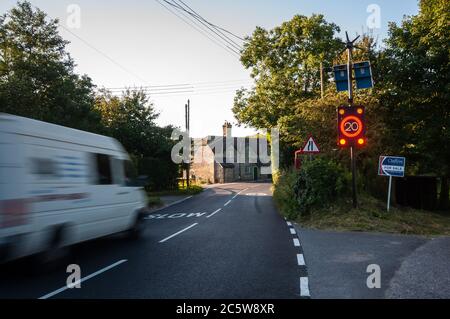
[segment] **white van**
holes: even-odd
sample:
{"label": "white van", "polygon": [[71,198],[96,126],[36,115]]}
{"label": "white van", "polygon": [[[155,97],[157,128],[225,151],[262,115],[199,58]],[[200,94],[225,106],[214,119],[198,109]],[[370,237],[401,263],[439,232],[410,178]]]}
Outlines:
{"label": "white van", "polygon": [[137,235],[142,228],[143,217],[146,212],[147,200],[143,187],[132,186],[130,172],[131,163],[128,155],[119,142],[111,138],[30,119],[0,113],[0,261],[6,261],[49,250],[53,250],[73,244],[111,234],[128,230],[133,235]]}

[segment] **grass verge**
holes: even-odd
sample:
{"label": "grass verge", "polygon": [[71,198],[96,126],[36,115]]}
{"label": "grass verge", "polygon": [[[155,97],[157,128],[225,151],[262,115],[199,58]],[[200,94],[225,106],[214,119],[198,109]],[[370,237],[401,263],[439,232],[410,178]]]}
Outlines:
{"label": "grass verge", "polygon": [[361,195],[359,199],[359,204],[357,209],[352,208],[351,200],[341,200],[325,208],[317,209],[313,209],[309,215],[297,217],[297,222],[305,227],[328,230],[347,231],[360,231],[411,234],[430,236],[443,235],[450,236],[450,214],[419,210],[407,207],[391,207],[390,213],[386,211],[386,203],[367,195]]}
{"label": "grass verge", "polygon": [[148,191],[147,193],[149,197],[174,196],[183,196],[183,195],[187,196],[191,195],[195,195],[202,192],[203,188],[197,185],[193,185],[189,187],[179,187],[181,188],[174,190],[156,191]]}

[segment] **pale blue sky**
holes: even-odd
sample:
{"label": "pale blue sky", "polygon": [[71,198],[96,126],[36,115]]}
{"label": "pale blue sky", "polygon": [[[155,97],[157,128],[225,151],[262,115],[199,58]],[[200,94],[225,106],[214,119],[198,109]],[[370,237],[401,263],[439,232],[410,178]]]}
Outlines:
{"label": "pale blue sky", "polygon": [[[184,104],[189,97],[191,101],[191,135],[198,137],[210,134],[221,134],[221,126],[225,120],[235,122],[231,110],[235,89],[240,85],[250,83],[248,73],[241,65],[238,58],[219,47],[166,10],[154,0],[68,0],[32,0],[31,3],[39,7],[53,17],[58,17],[65,24],[69,15],[67,11],[68,4],[77,4],[81,9],[81,28],[70,30],[127,69],[128,73],[88,46],[66,30],[61,29],[62,36],[71,42],[68,49],[77,64],[77,72],[88,74],[99,87],[118,87],[138,85],[162,85],[194,83],[196,94],[189,93],[174,95],[155,95],[152,99],[161,115],[158,123],[184,126]],[[241,36],[250,35],[256,26],[271,28],[291,18],[296,14],[310,15],[314,13],[322,13],[328,21],[336,23],[351,35],[367,30],[366,21],[370,14],[366,8],[371,4],[377,4],[381,10],[381,29],[374,29],[374,33],[381,39],[386,36],[388,21],[400,22],[404,15],[417,14],[418,8],[417,0],[338,0],[239,0],[218,1],[186,0],[186,3],[208,20]],[[12,0],[1,0],[0,11],[2,14],[16,3]],[[239,136],[252,133],[252,130],[234,127],[233,134]]]}

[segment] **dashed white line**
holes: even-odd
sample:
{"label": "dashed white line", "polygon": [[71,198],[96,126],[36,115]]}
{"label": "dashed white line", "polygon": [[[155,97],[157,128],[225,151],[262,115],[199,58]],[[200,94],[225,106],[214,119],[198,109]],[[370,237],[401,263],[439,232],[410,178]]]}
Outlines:
{"label": "dashed white line", "polygon": [[220,208],[218,209],[209,215],[205,217],[207,218],[210,218],[211,217],[220,211],[222,208]]}
{"label": "dashed white line", "polygon": [[300,277],[300,296],[302,296],[309,297],[310,296],[308,280],[308,277]]}
{"label": "dashed white line", "polygon": [[229,200],[223,205],[226,206],[231,203],[231,200]]}
{"label": "dashed white line", "polygon": [[305,264],[305,262],[303,254],[297,254],[297,261],[299,266],[304,266]]}
{"label": "dashed white line", "polygon": [[299,247],[300,245],[299,239],[297,238],[293,238],[294,246]]}
{"label": "dashed white line", "polygon": [[[111,265],[101,269],[100,270],[89,275],[73,283],[72,286],[75,286],[98,275],[111,269],[127,261],[126,259],[123,259]],[[47,299],[60,293],[70,288],[68,287],[70,286],[65,286],[41,297],[38,299]]]}
{"label": "dashed white line", "polygon": [[243,192],[249,189],[250,188],[246,188],[242,190],[235,194],[232,198],[233,200],[235,198]]}
{"label": "dashed white line", "polygon": [[290,228],[290,233],[292,234],[296,234],[296,232],[294,228]]}
{"label": "dashed white line", "polygon": [[199,224],[197,223],[195,223],[191,225],[171,235],[167,237],[160,241],[158,242],[161,243],[162,243],[176,236],[193,227]]}

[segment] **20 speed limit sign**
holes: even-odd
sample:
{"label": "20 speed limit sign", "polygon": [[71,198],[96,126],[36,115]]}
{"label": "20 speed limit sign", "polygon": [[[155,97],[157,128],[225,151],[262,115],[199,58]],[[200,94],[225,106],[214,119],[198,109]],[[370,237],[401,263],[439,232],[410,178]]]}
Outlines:
{"label": "20 speed limit sign", "polygon": [[340,129],[343,135],[349,138],[352,138],[359,135],[362,131],[363,127],[362,121],[357,117],[353,115],[349,115],[349,116],[343,118]]}

